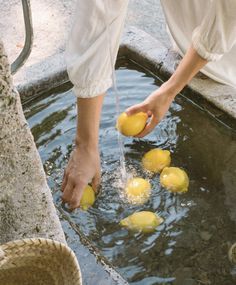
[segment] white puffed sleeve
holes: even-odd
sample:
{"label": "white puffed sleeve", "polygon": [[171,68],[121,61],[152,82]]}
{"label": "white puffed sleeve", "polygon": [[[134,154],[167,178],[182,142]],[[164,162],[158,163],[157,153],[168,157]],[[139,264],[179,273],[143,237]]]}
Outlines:
{"label": "white puffed sleeve", "polygon": [[200,56],[201,56],[209,61],[216,61],[220,59],[225,53],[229,52],[236,42],[236,0],[212,0],[210,6],[207,10],[206,14],[201,23],[193,32],[192,41],[194,47]]}
{"label": "white puffed sleeve", "polygon": [[106,92],[108,88],[112,86],[112,68],[114,68],[115,61],[119,47],[120,38],[123,29],[126,12],[127,10],[128,0],[78,0],[75,16],[75,21],[70,34],[66,50],[66,55],[67,69],[69,77],[74,86],[73,90],[76,96],[82,98],[89,98],[94,97],[102,93]]}

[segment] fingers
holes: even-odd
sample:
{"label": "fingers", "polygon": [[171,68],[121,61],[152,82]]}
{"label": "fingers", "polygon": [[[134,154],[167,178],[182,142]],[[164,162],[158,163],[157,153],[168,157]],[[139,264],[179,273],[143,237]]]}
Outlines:
{"label": "fingers", "polygon": [[80,185],[75,187],[74,186],[72,198],[69,204],[71,210],[74,210],[80,206],[80,202],[83,195],[83,193],[85,189],[86,185]]}
{"label": "fingers", "polygon": [[145,103],[141,103],[130,107],[125,111],[128,116],[133,115],[139,112],[147,112],[148,110],[147,105]]}
{"label": "fingers", "polygon": [[93,187],[95,191],[96,191],[100,183],[100,159],[98,149],[91,147],[84,146],[80,148],[75,148],[72,153],[64,174],[61,189],[62,187],[62,198],[63,202],[68,204],[68,206],[72,209],[78,208],[80,205],[81,198],[83,194],[84,190],[88,183],[92,181]]}
{"label": "fingers", "polygon": [[159,120],[153,115],[151,110],[149,109],[149,105],[146,103],[142,102],[142,103],[135,105],[127,109],[126,112],[128,116],[131,115],[135,114],[139,112],[143,112],[147,113],[147,114],[150,119],[151,116],[151,119],[146,125],[144,129],[141,133],[134,137],[139,138],[141,138],[145,136],[151,132],[159,122]]}
{"label": "fingers", "polygon": [[151,119],[147,124],[144,129],[141,133],[135,136],[135,137],[140,138],[144,137],[145,136],[151,132],[159,122],[159,120],[155,117],[152,115]]}
{"label": "fingers", "polygon": [[80,205],[80,201],[82,197],[84,190],[87,184],[81,183],[80,185],[72,183],[69,179],[68,182],[63,192],[62,198],[63,202],[68,204],[71,210],[73,210],[79,207]]}
{"label": "fingers", "polygon": [[71,199],[73,194],[74,184],[71,180],[67,179],[67,182],[65,186],[63,191],[62,198],[63,202],[67,203],[70,202]]}
{"label": "fingers", "polygon": [[[63,180],[64,185],[63,186],[63,190],[62,199],[65,204],[66,202],[72,211],[80,206],[80,202],[85,188],[87,185],[88,184],[81,181],[78,183],[77,181],[77,184],[73,182],[74,181],[65,175],[64,179],[68,180],[67,181]],[[92,187],[95,192],[98,192],[99,184],[100,186],[101,178],[100,171],[98,171],[92,180]]]}
{"label": "fingers", "polygon": [[92,180],[92,186],[93,190],[97,193],[101,182],[101,175],[100,170],[99,173],[98,171]]}
{"label": "fingers", "polygon": [[64,172],[61,188],[61,190],[63,193],[67,184],[68,178],[67,179],[66,169]]}

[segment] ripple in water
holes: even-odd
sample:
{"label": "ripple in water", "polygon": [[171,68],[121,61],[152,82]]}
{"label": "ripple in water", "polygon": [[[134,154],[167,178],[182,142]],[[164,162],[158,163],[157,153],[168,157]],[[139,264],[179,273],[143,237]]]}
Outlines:
{"label": "ripple in water", "polygon": [[[72,222],[78,225],[83,232],[93,243],[114,265],[129,282],[136,285],[157,284],[173,284],[173,279],[182,280],[187,273],[187,280],[200,280],[201,284],[225,285],[233,284],[230,265],[227,259],[227,245],[235,241],[236,237],[235,224],[231,219],[235,213],[236,163],[236,156],[235,133],[222,127],[195,106],[181,98],[174,102],[165,118],[147,138],[141,140],[129,138],[123,138],[126,167],[128,174],[134,176],[140,176],[149,180],[152,186],[151,198],[144,205],[129,205],[124,194],[119,165],[120,153],[115,126],[116,116],[114,92],[110,91],[105,100],[101,122],[100,141],[102,165],[102,189],[96,200],[95,205],[86,212],[78,210],[71,213],[60,202],[60,186],[63,172],[72,149],[76,128],[76,110],[75,99],[72,92],[68,90],[43,99],[28,106],[25,113],[30,125],[41,156],[56,205],[62,209]],[[190,176],[190,191],[184,195],[173,195],[161,187],[158,174],[153,175],[144,171],[141,165],[141,158],[143,154],[154,147],[159,147],[170,150],[172,154],[172,165],[183,167]],[[120,107],[122,112],[128,107],[141,101],[156,88],[159,82],[139,71],[124,69],[118,69],[117,74],[118,85],[120,96]],[[155,212],[165,220],[154,233],[146,235],[139,233],[131,233],[119,226],[119,221],[134,212],[142,210],[150,210]]]}

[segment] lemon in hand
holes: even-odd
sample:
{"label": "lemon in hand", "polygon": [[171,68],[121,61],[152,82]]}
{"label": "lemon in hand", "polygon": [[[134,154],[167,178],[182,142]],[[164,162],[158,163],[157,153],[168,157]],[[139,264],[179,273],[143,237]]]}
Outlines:
{"label": "lemon in hand", "polygon": [[120,114],[117,120],[116,128],[124,135],[127,136],[135,136],[139,134],[145,128],[146,122],[148,117],[146,113],[142,112],[137,113],[129,116],[124,112],[125,113]]}
{"label": "lemon in hand", "polygon": [[160,178],[161,185],[171,192],[177,192],[181,193],[186,192],[188,191],[189,181],[188,175],[187,175],[185,171],[177,167],[165,167],[161,173]]}
{"label": "lemon in hand", "polygon": [[142,178],[133,178],[129,180],[125,188],[125,191],[129,202],[136,204],[140,204],[146,202],[150,195],[151,187],[150,183],[146,180]]}
{"label": "lemon in hand", "polygon": [[164,168],[170,165],[171,161],[170,153],[168,150],[164,150],[157,148],[149,151],[143,156],[142,161],[143,167],[148,170],[153,172],[157,173],[161,172]]}
{"label": "lemon in hand", "polygon": [[80,202],[80,206],[83,210],[87,210],[88,208],[94,204],[95,200],[95,194],[93,188],[91,186],[87,185],[84,191]]}
{"label": "lemon in hand", "polygon": [[149,233],[154,231],[163,221],[163,219],[154,213],[149,211],[139,211],[141,212],[136,212],[131,215],[120,221],[120,225],[129,229],[129,230],[136,231],[140,231],[144,233]]}

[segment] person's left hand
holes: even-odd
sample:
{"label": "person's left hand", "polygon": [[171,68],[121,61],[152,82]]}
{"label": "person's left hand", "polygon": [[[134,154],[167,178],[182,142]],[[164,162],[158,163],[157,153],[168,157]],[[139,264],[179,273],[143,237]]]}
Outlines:
{"label": "person's left hand", "polygon": [[169,108],[176,94],[176,93],[169,90],[169,88],[166,88],[166,84],[165,83],[157,90],[156,90],[147,97],[143,102],[130,107],[126,110],[127,116],[132,115],[139,112],[143,112],[147,113],[150,119],[141,133],[135,136],[136,137],[141,138],[149,134],[162,119],[165,115]]}

